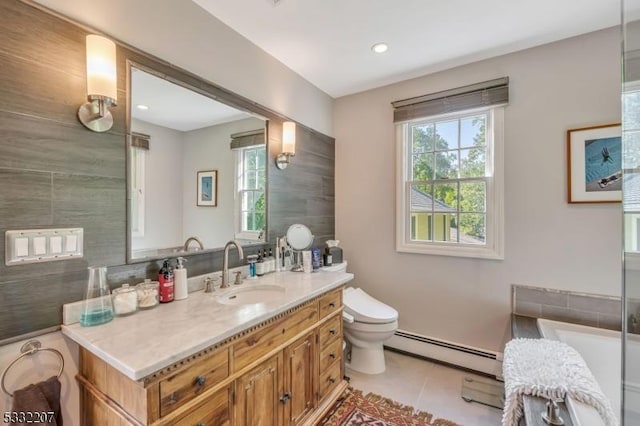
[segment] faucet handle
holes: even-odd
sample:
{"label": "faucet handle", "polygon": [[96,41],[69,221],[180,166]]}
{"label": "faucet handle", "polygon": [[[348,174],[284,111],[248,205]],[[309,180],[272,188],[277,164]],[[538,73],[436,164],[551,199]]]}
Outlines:
{"label": "faucet handle", "polygon": [[205,289],[205,293],[209,293],[214,291],[215,285],[215,280],[211,277],[207,277],[204,279]]}
{"label": "faucet handle", "polygon": [[235,279],[234,283],[235,285],[239,285],[243,283],[242,271],[236,271],[235,274]]}

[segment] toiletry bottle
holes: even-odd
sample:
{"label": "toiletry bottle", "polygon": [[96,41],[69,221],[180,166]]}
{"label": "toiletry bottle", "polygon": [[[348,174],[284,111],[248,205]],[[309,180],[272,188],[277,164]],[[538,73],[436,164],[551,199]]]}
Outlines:
{"label": "toiletry bottle", "polygon": [[268,267],[268,272],[275,272],[276,268],[275,267],[275,259],[273,255],[273,251],[272,248],[269,248],[269,253],[268,258],[267,256],[269,266]]}
{"label": "toiletry bottle", "polygon": [[256,265],[256,275],[259,277],[264,275],[265,273],[265,265],[264,260],[262,256],[259,251],[258,255],[258,259]]}
{"label": "toiletry bottle", "polygon": [[187,275],[187,271],[183,264],[187,260],[182,257],[177,257],[177,264],[174,271],[174,300],[182,300],[187,298],[188,296]]}
{"label": "toiletry bottle", "polygon": [[332,266],[332,258],[331,251],[330,253],[328,246],[325,250],[323,258],[324,262],[324,266]]}
{"label": "toiletry bottle", "polygon": [[275,255],[274,262],[275,260],[275,272],[280,272],[282,269],[282,258],[281,253],[280,238],[276,238]]}
{"label": "toiletry bottle", "polygon": [[256,277],[256,264],[258,257],[257,255],[250,255],[246,257],[249,265],[249,278],[251,279],[255,279]]}
{"label": "toiletry bottle", "polygon": [[169,260],[165,259],[163,262],[163,265],[158,274],[159,288],[159,298],[161,303],[166,303],[174,301],[174,275],[172,269],[169,264]]}
{"label": "toiletry bottle", "polygon": [[322,266],[321,253],[320,248],[318,247],[314,247],[311,249],[312,257],[312,267],[313,271],[317,271]]}

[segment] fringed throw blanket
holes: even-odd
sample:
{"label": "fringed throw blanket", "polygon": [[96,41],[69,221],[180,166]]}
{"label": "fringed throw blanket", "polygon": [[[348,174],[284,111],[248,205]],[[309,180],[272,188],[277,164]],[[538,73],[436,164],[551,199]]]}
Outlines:
{"label": "fringed throw blanket", "polygon": [[529,395],[557,399],[564,399],[567,395],[577,401],[591,405],[596,409],[607,426],[618,426],[619,422],[612,409],[609,401],[602,392],[597,382],[581,356],[575,349],[562,342],[544,339],[515,339],[507,343],[504,351],[503,370],[505,385],[505,403],[502,422],[503,426],[516,426],[523,415],[523,395]]}

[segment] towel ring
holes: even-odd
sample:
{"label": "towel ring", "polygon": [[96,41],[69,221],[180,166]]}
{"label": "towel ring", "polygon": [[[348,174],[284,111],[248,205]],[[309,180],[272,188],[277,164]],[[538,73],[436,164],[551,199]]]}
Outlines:
{"label": "towel ring", "polygon": [[25,356],[32,355],[40,351],[48,351],[53,353],[57,355],[60,361],[60,368],[57,375],[58,379],[61,376],[64,368],[64,359],[62,354],[58,350],[51,348],[42,348],[41,342],[37,340],[30,340],[22,346],[20,352],[22,353],[8,365],[4,370],[1,377],[0,381],[0,385],[3,392],[13,398],[13,394],[6,389],[5,384],[5,378],[6,374],[11,367],[17,362]]}

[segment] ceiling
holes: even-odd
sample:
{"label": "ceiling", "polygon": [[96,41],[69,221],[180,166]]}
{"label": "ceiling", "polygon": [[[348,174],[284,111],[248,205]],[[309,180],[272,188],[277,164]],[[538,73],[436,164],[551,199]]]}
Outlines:
{"label": "ceiling", "polygon": [[[132,84],[131,113],[133,118],[161,126],[184,132],[251,117],[251,115],[223,104],[212,99],[138,69],[132,67]],[[144,105],[149,108],[145,110],[139,109],[137,105]]]}
{"label": "ceiling", "polygon": [[[197,4],[312,83],[333,97],[339,97],[499,55],[614,26],[620,24],[620,0],[342,0],[192,0]],[[374,54],[370,47],[377,42],[386,42],[390,49],[382,54]]]}

